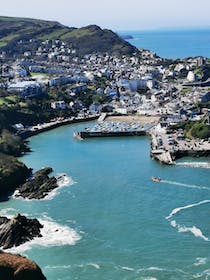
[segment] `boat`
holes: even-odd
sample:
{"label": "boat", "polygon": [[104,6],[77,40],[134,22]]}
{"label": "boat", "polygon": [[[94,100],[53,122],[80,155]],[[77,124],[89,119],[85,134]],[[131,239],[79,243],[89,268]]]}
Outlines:
{"label": "boat", "polygon": [[152,181],[157,182],[161,182],[161,178],[157,177],[153,177],[152,175],[151,179]]}
{"label": "boat", "polygon": [[77,140],[81,140],[79,141],[83,140],[83,139],[80,134],[81,133],[74,132],[73,134],[73,138]]}

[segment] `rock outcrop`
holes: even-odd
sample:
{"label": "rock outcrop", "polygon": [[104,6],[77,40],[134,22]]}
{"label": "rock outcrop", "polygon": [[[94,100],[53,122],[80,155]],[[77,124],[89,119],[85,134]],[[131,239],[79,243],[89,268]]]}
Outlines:
{"label": "rock outcrop", "polygon": [[35,262],[28,259],[19,255],[15,255],[7,253],[5,253],[2,251],[0,251],[0,279],[5,280],[46,280],[46,278],[39,267]]}
{"label": "rock outcrop", "polygon": [[[5,217],[0,217],[0,247],[4,249],[8,249],[9,248],[18,246],[26,242],[31,240],[36,237],[40,237],[42,236],[40,231],[43,227],[37,219],[32,219],[26,218],[26,217],[19,214],[18,214],[11,219],[9,219]],[[0,275],[1,277],[1,272]]]}
{"label": "rock outcrop", "polygon": [[18,187],[19,185],[24,183],[31,173],[31,169],[27,168],[22,162],[18,161],[15,157],[0,153],[0,196],[1,198],[6,197]]}
{"label": "rock outcrop", "polygon": [[29,179],[26,183],[19,187],[18,188],[15,194],[16,197],[21,197],[31,199],[41,199],[47,196],[49,192],[58,187],[57,181],[55,177],[49,177],[48,175],[52,172],[52,168],[48,167],[45,168],[40,170],[34,173],[33,177]]}

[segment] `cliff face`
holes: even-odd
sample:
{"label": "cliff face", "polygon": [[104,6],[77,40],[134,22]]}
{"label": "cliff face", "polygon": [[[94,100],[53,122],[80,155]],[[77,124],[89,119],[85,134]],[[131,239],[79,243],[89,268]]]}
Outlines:
{"label": "cliff face", "polygon": [[15,255],[7,253],[5,253],[2,251],[0,251],[0,279],[5,280],[46,280],[46,279],[38,265],[34,262],[26,258],[19,255]]}
{"label": "cliff face", "polygon": [[12,156],[10,156],[0,153],[0,197],[6,196],[7,195],[11,192],[15,190],[20,184],[23,184],[30,174],[31,170],[25,166],[22,162],[20,162],[15,158]]}

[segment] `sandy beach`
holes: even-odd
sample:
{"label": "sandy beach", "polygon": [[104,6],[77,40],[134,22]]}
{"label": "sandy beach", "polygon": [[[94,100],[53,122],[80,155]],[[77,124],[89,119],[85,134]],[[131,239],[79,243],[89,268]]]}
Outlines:
{"label": "sandy beach", "polygon": [[132,115],[130,116],[111,116],[106,118],[106,120],[115,121],[128,122],[132,122],[144,124],[158,123],[158,122],[160,118],[159,116],[140,116]]}

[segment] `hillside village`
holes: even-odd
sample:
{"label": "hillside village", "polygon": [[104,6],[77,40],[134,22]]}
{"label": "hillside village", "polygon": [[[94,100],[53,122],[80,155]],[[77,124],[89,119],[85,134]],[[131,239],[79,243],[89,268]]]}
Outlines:
{"label": "hillside village", "polygon": [[[105,111],[122,114],[163,115],[174,121],[201,118],[201,112],[197,108],[197,103],[203,103],[208,105],[210,98],[209,87],[210,83],[202,83],[202,76],[196,74],[199,70],[208,65],[208,61],[202,57],[190,58],[182,60],[171,61],[160,58],[150,51],[142,50],[137,54],[119,57],[107,54],[91,54],[80,57],[76,55],[76,50],[67,47],[65,43],[59,40],[44,40],[36,50],[25,52],[17,57],[8,57],[6,52],[2,51],[0,55],[1,63],[1,89],[8,91],[8,95],[19,95],[23,100],[48,95],[51,89],[61,87],[63,91],[62,98],[54,96],[53,100],[49,101],[49,109],[70,111],[80,115],[94,114]],[[88,94],[93,95],[95,101],[88,105],[83,98]]]}

